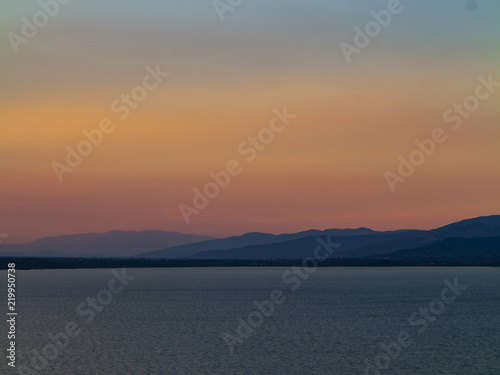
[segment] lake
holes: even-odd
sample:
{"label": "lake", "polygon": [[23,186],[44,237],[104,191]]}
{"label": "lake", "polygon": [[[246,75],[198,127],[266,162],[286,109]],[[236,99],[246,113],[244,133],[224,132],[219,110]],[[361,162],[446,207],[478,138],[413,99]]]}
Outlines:
{"label": "lake", "polygon": [[[4,357],[1,373],[85,375],[94,374],[254,374],[258,375],[361,374],[452,374],[491,375],[500,373],[500,268],[416,268],[320,268],[316,269],[266,268],[180,268],[109,270],[45,270],[17,271],[16,369],[9,368]],[[2,336],[3,347],[8,349],[6,324]],[[1,279],[7,280],[5,270]]]}

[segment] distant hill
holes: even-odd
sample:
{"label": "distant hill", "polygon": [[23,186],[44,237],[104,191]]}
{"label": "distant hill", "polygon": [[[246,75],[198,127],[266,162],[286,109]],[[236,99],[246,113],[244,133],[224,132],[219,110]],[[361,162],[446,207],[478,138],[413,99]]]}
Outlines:
{"label": "distant hill", "polygon": [[[433,230],[380,232],[365,232],[361,235],[334,236],[331,240],[341,245],[333,257],[355,258],[392,253],[400,250],[418,248],[450,237],[462,237],[467,238],[500,236],[500,215],[465,220],[438,228]],[[257,245],[226,249],[220,249],[200,252],[187,256],[191,259],[235,259],[240,260],[245,259],[249,260],[264,259],[283,259],[302,258],[310,256],[315,247],[315,240],[317,233],[315,236]],[[329,231],[322,231],[321,235],[330,234]]]}
{"label": "distant hill", "polygon": [[[211,260],[221,259],[242,260],[258,260],[285,259],[299,259],[313,256],[315,250],[318,245],[318,236],[309,236],[304,238],[276,243],[270,243],[226,250],[215,250],[200,252],[188,257],[188,259]],[[372,235],[344,236],[330,236],[330,243],[337,243],[341,245],[340,247],[335,249],[336,256],[341,256],[339,251],[345,252],[362,246],[368,244],[381,241],[383,234],[376,234]],[[319,238],[327,241],[327,236],[322,234]]]}
{"label": "distant hill", "polygon": [[381,242],[361,247],[342,255],[348,255],[352,257],[358,257],[382,254],[391,253],[400,250],[416,248],[430,244],[443,239],[455,237],[472,238],[489,237],[500,236],[500,215],[494,215],[464,220],[431,230],[408,232],[392,236]]}
{"label": "distant hill", "polygon": [[489,261],[500,260],[500,237],[491,237],[487,238],[448,238],[423,247],[407,250],[401,250],[381,257],[395,259],[418,261]]}
{"label": "distant hill", "polygon": [[43,257],[64,256],[74,256],[93,257],[97,256],[110,257],[115,257],[130,256],[141,251],[153,250],[159,248],[191,243],[213,239],[213,237],[203,236],[156,230],[140,231],[123,231],[116,230],[104,233],[89,233],[42,238],[27,244],[0,244],[0,256],[32,256],[34,255]]}
{"label": "distant hill", "polygon": [[483,237],[498,236],[500,228],[500,215],[495,215],[491,216],[486,216],[464,220],[454,223],[429,231],[429,232],[443,236],[449,237],[454,236],[468,238]]}
{"label": "distant hill", "polygon": [[296,233],[275,235],[266,233],[249,233],[242,235],[206,241],[185,245],[175,246],[150,252],[142,253],[135,256],[138,258],[164,259],[173,259],[190,257],[198,253],[209,251],[220,251],[245,247],[277,243],[309,237],[324,235],[330,235],[342,237],[345,236],[355,236],[378,235],[386,233],[396,233],[394,232],[377,232],[367,228],[358,228],[356,229],[331,229],[322,231],[318,230],[310,230]]}
{"label": "distant hill", "polygon": [[[413,230],[375,231],[367,228],[345,229],[312,230],[287,234],[252,233],[220,239],[174,232],[154,231],[133,232],[115,231],[104,233],[92,233],[43,238],[28,244],[16,245],[0,245],[0,256],[77,257],[126,257],[142,259],[240,260],[256,260],[299,259],[312,256],[319,236],[325,239],[330,235],[331,241],[340,244],[331,258],[371,259],[375,257],[389,259],[389,254],[398,254],[394,256],[416,256],[419,251],[429,255],[427,246],[448,246],[449,256],[453,255],[453,245],[460,251],[467,245],[467,251],[472,251],[474,242],[466,243],[465,239],[483,239],[500,237],[500,214],[464,220],[430,230]],[[494,249],[486,246],[489,256],[495,257]],[[455,242],[442,242],[443,240],[457,238]],[[404,254],[404,250],[415,250]],[[485,247],[488,242],[481,242]],[[480,248],[475,249],[480,252]]]}

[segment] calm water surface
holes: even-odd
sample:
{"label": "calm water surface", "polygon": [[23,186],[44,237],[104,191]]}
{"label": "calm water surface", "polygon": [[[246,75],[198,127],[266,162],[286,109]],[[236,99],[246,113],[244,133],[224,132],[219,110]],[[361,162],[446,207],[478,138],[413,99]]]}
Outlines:
{"label": "calm water surface", "polygon": [[[488,268],[321,268],[301,280],[297,276],[284,274],[289,268],[178,268],[174,269],[128,269],[127,274],[136,276],[119,294],[102,291],[113,277],[110,270],[62,270],[18,271],[17,364],[32,367],[33,350],[40,352],[50,341],[48,337],[64,330],[67,323],[74,322],[80,331],[38,374],[88,375],[93,374],[256,374],[260,375],[359,374],[480,374],[491,375],[500,374],[500,269]],[[281,290],[280,305],[273,304],[274,312],[265,318],[253,303],[269,300],[273,290]],[[98,292],[104,307],[98,301],[94,319],[87,322],[90,316],[86,298],[96,298]],[[455,278],[468,289],[444,292],[446,279],[452,282]],[[232,354],[222,334],[232,335],[236,340]],[[0,374],[17,374],[3,359]],[[7,345],[5,323],[2,336],[3,348]],[[254,329],[239,319],[248,321],[249,316]],[[443,303],[442,291],[450,303]],[[244,339],[237,335],[238,326]],[[397,344],[398,336],[405,345]]]}

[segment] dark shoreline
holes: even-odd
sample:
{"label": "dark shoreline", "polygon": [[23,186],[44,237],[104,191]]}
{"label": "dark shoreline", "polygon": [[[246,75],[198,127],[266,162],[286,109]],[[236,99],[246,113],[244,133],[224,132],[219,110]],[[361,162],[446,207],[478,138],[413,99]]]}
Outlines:
{"label": "dark shoreline", "polygon": [[[15,263],[18,270],[42,269],[88,269],[111,268],[168,268],[191,267],[283,267],[302,266],[302,260],[182,260],[132,259],[110,258],[38,258],[16,257],[0,257],[0,270],[6,270],[8,263]],[[500,267],[500,260],[438,260],[404,260],[379,258],[373,259],[361,258],[334,258],[318,262],[318,267]]]}

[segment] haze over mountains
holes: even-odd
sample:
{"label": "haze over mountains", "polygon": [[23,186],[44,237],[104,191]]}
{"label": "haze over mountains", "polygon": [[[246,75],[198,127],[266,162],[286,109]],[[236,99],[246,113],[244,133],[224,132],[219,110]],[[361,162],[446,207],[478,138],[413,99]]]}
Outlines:
{"label": "haze over mountains", "polygon": [[500,215],[494,215],[464,220],[431,230],[411,230],[375,231],[367,228],[347,229],[311,230],[295,233],[277,235],[265,233],[251,233],[219,239],[175,232],[153,231],[134,232],[114,231],[103,233],[93,233],[43,238],[28,244],[10,245],[0,245],[0,256],[73,257],[120,257],[144,259],[227,260],[257,260],[300,259],[312,256],[317,246],[317,237],[340,245],[330,257],[337,258],[370,258],[428,260],[485,259],[492,260],[499,259]]}
{"label": "haze over mountains", "polygon": [[225,238],[200,242],[194,244],[190,244],[171,247],[164,249],[140,254],[136,257],[167,259],[182,258],[194,256],[198,253],[203,254],[209,251],[222,251],[253,246],[281,243],[288,241],[309,237],[314,237],[322,235],[343,236],[364,236],[373,234],[392,233],[400,232],[402,231],[377,232],[367,228],[360,228],[356,229],[331,229],[322,231],[318,230],[310,230],[296,233],[275,235],[273,234],[252,232],[239,236],[234,236]]}
{"label": "haze over mountains", "polygon": [[175,232],[169,232],[157,230],[139,231],[123,231],[116,230],[104,233],[90,233],[49,237],[42,238],[27,244],[0,244],[0,256],[41,256],[45,257],[58,256],[99,257],[114,257],[131,256],[135,254],[139,251],[145,251],[152,250],[167,246],[173,246],[207,240],[214,239],[213,237],[192,235]]}
{"label": "haze over mountains", "polygon": [[274,235],[255,233],[186,245],[179,246],[137,255],[138,258],[170,259],[187,259],[210,260],[224,259],[245,260],[298,259],[312,256],[317,244],[317,237],[322,236],[325,240],[328,235],[329,240],[340,245],[332,257],[356,258],[376,255],[380,256],[402,250],[413,249],[432,244],[447,238],[479,238],[500,236],[500,215],[464,220],[431,230],[406,230],[379,232],[365,228],[353,229],[337,229],[321,231],[307,231],[294,234]]}

